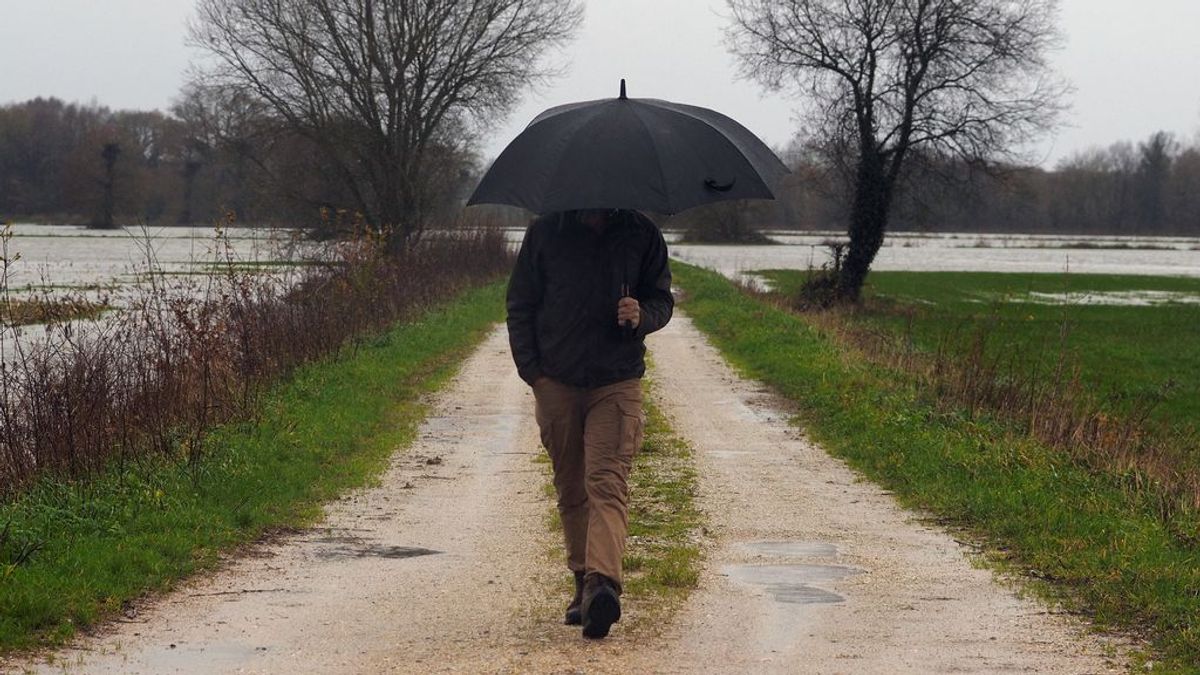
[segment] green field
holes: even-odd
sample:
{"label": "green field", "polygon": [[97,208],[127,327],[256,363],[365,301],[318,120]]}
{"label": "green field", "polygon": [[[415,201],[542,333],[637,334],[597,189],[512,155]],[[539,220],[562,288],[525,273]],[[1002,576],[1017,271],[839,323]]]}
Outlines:
{"label": "green field", "polygon": [[321,516],[323,504],[348,488],[365,484],[383,471],[395,450],[410,443],[426,410],[421,396],[448,380],[468,353],[503,316],[503,284],[494,284],[465,294],[383,334],[365,339],[336,357],[302,367],[266,395],[258,418],[217,428],[207,437],[201,459],[191,464],[181,457],[147,459],[118,466],[81,484],[47,479],[8,503],[0,503],[0,652],[55,644],[119,611],[125,603],[147,593],[166,590],[182,577],[215,566],[221,552],[277,529],[311,524]]}
{"label": "green field", "polygon": [[[1200,279],[1139,276],[913,272],[872,272],[865,293],[867,309],[854,318],[898,335],[910,335],[918,347],[932,352],[942,345],[961,347],[983,332],[990,352],[1026,371],[1050,371],[1063,352],[1078,369],[1082,380],[1103,406],[1123,410],[1153,402],[1151,419],[1176,431],[1200,421]],[[806,273],[798,271],[769,271],[764,274],[782,294],[792,294],[803,283]],[[1089,302],[1130,302],[1149,298],[1176,301],[1150,306],[1085,304]],[[1073,304],[1043,304],[1063,299]],[[1178,301],[1190,297],[1192,305]]]}
{"label": "green field", "polygon": [[[1045,445],[1004,419],[970,412],[945,402],[919,377],[892,364],[876,362],[825,316],[790,312],[775,299],[747,294],[718,274],[677,263],[675,278],[687,295],[682,307],[738,370],[769,385],[796,404],[797,420],[812,438],[877,483],[891,489],[904,504],[921,510],[981,545],[995,565],[1028,579],[1031,588],[1091,617],[1098,626],[1125,629],[1148,640],[1155,672],[1197,672],[1200,650],[1200,513],[1187,507],[1164,508],[1173,498],[1135,473],[1098,471],[1063,451]],[[852,324],[907,334],[911,312],[913,341],[929,346],[962,333],[961,322],[972,324],[996,312],[1002,315],[992,350],[1007,342],[1028,348],[1015,368],[1032,368],[1048,336],[1055,336],[1064,317],[1075,322],[1071,339],[1086,375],[1101,388],[1130,391],[1158,386],[1161,376],[1196,367],[1195,344],[1181,334],[1190,327],[1171,310],[1195,313],[1187,308],[1102,308],[1007,306],[990,299],[972,303],[973,293],[1024,293],[1056,283],[1114,290],[1140,288],[1197,289],[1195,282],[1155,279],[1075,278],[987,275],[886,275],[872,276],[869,309],[843,317]],[[1188,426],[1180,411],[1195,409],[1195,381],[1181,385],[1157,414],[1174,431]],[[771,274],[784,290],[800,281],[799,274]],[[1093,346],[1109,356],[1090,357]]]}

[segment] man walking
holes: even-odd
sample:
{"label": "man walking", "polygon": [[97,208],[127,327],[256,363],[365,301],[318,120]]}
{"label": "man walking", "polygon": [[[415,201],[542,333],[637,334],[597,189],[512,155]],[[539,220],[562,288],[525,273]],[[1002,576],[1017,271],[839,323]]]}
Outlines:
{"label": "man walking", "polygon": [[628,479],[634,455],[641,444],[643,427],[641,378],[645,371],[645,336],[663,327],[672,316],[673,302],[666,244],[660,231],[647,217],[631,210],[586,210],[551,214],[537,219],[528,227],[507,291],[507,323],[512,353],[521,378],[533,387],[541,439],[552,460],[558,508],[564,531],[568,566],[575,576],[575,595],[566,611],[566,624],[581,624],[584,637],[603,639],[620,616],[621,569],[627,529]]}

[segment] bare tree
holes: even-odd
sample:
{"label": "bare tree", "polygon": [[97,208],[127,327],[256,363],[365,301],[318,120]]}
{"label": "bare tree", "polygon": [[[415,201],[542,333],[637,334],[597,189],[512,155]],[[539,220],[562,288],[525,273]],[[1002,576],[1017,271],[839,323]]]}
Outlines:
{"label": "bare tree", "polygon": [[428,214],[449,195],[434,158],[462,156],[476,129],[512,106],[521,90],[553,73],[540,64],[544,51],[569,39],[581,21],[581,7],[573,0],[198,0],[197,16],[190,27],[191,40],[214,56],[217,65],[205,74],[207,84],[242,89],[262,99],[291,130],[312,140],[351,196],[352,206],[373,226],[392,228],[400,246],[422,231]]}
{"label": "bare tree", "polygon": [[851,164],[850,247],[837,281],[837,298],[855,302],[883,240],[896,188],[911,149],[954,156],[975,163],[1008,156],[1056,122],[1067,87],[1048,73],[1047,53],[1060,41],[1056,26],[1057,0],[727,0],[733,16],[726,38],[731,51],[738,57],[745,75],[773,89],[795,87],[809,97],[808,110],[819,134],[833,146],[843,148]]}

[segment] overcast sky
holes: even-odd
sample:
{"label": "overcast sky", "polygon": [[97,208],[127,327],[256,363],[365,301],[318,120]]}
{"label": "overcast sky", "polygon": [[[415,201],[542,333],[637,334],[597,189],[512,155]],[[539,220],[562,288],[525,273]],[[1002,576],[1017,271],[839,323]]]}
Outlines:
{"label": "overcast sky", "polygon": [[[588,0],[586,22],[578,39],[555,57],[567,63],[567,75],[542,91],[531,93],[509,119],[497,124],[484,147],[485,155],[493,156],[542,109],[562,102],[616,96],[620,77],[629,79],[629,95],[669,99],[713,108],[733,116],[772,144],[784,145],[797,129],[795,114],[800,102],[781,94],[763,94],[754,83],[737,81],[734,65],[721,43],[726,14],[722,0]],[[1055,58],[1060,72],[1076,86],[1068,126],[1046,142],[1040,152],[1047,164],[1075,151],[1124,139],[1139,140],[1162,128],[1187,139],[1196,138],[1200,125],[1200,0],[1063,0],[1062,21],[1068,44]],[[0,0],[0,45],[4,46],[0,74],[0,103],[52,95],[72,101],[95,101],[117,108],[166,108],[177,93],[192,55],[184,44],[185,24],[194,0]]]}

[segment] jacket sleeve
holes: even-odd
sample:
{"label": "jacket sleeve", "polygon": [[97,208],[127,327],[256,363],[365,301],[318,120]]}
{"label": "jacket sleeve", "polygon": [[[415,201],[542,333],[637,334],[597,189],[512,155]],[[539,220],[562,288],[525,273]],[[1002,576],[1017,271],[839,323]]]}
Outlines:
{"label": "jacket sleeve", "polygon": [[531,386],[541,375],[540,358],[536,333],[536,321],[538,312],[542,303],[543,285],[533,233],[535,228],[531,225],[527,230],[508,284],[506,300],[507,310],[507,326],[511,352],[521,378]]}
{"label": "jacket sleeve", "polygon": [[674,300],[671,290],[672,278],[669,266],[667,246],[661,231],[655,226],[651,225],[653,233],[650,245],[643,259],[638,291],[639,304],[641,309],[641,320],[636,331],[637,337],[643,337],[664,327],[672,317]]}

